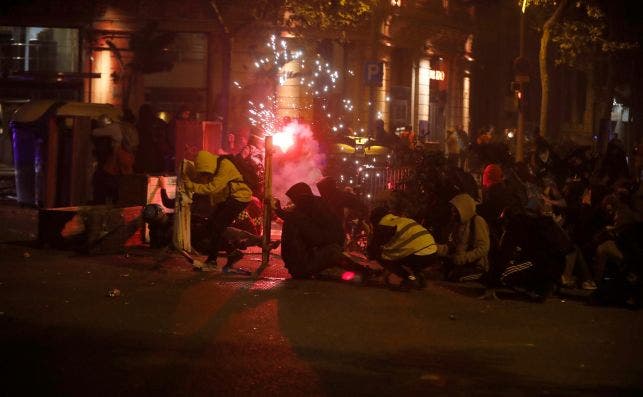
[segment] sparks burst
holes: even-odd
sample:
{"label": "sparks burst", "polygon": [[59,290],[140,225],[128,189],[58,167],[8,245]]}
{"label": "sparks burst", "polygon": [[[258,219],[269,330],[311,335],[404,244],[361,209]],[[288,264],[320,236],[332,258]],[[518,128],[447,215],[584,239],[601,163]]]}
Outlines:
{"label": "sparks burst", "polygon": [[[335,69],[318,54],[311,60],[307,61],[303,49],[292,50],[288,48],[288,43],[285,39],[278,40],[276,35],[272,35],[266,46],[271,49],[272,54],[258,59],[254,62],[255,67],[273,75],[279,85],[284,85],[288,80],[298,79],[299,85],[305,88],[305,94],[322,100],[322,109],[327,110],[327,97],[336,87],[339,77],[339,72]],[[278,99],[276,95],[267,97],[265,101],[257,102],[249,101],[249,121],[252,125],[261,127],[266,134],[273,134],[279,127],[279,116],[277,115]],[[343,128],[342,117],[335,117],[328,111],[326,115],[328,119],[337,120],[338,123],[330,129],[335,132]],[[354,109],[350,99],[342,99],[343,112],[350,112]],[[243,88],[235,80],[234,85],[238,88]]]}

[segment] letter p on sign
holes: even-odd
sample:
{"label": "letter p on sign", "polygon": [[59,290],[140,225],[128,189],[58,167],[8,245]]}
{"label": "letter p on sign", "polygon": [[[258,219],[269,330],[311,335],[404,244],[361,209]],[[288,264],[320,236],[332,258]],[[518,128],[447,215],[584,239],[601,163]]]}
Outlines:
{"label": "letter p on sign", "polygon": [[364,77],[366,85],[371,85],[382,86],[383,74],[384,67],[383,62],[365,62],[365,70]]}

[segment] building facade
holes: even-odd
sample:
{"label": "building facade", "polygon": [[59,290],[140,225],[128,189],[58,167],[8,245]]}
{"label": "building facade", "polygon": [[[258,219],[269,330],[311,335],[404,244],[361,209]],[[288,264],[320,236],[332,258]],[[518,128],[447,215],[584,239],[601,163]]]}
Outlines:
{"label": "building facade", "polygon": [[[0,39],[2,62],[0,97],[4,110],[3,123],[13,105],[35,99],[59,99],[111,104],[136,111],[144,103],[150,103],[160,111],[170,114],[188,106],[199,119],[223,118],[230,131],[248,130],[248,103],[273,99],[277,118],[288,117],[310,121],[322,135],[348,127],[362,135],[373,135],[374,120],[381,119],[389,134],[409,124],[423,141],[443,142],[446,130],[461,126],[468,130],[471,118],[471,91],[474,66],[473,49],[475,41],[472,28],[475,17],[474,7],[466,0],[384,0],[383,12],[377,14],[369,32],[351,32],[340,37],[332,34],[298,40],[259,20],[249,26],[230,32],[221,16],[211,2],[198,0],[172,1],[125,0],[119,1],[59,1],[49,0],[7,6],[0,17]],[[255,62],[266,54],[266,43],[272,34],[288,42],[291,48],[306,47],[321,55],[340,76],[326,96],[316,96],[296,78],[289,78],[276,86],[270,70],[255,67]],[[166,32],[174,36],[169,45],[152,50]],[[145,63],[146,57],[172,64],[166,68]],[[290,77],[302,74],[294,63],[288,72]]]}

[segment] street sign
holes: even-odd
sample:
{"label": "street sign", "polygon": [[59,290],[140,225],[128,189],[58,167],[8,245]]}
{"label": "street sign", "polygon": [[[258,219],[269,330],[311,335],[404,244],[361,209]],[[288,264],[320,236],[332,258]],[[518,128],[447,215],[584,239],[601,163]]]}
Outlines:
{"label": "street sign", "polygon": [[366,85],[375,86],[381,87],[383,79],[384,66],[383,62],[370,61],[365,63],[364,70],[364,81]]}

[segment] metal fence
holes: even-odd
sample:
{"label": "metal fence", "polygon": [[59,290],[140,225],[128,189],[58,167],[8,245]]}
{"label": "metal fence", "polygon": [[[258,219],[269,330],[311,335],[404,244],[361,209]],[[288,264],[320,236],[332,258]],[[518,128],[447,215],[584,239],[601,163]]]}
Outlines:
{"label": "metal fence", "polygon": [[375,198],[384,191],[399,188],[404,188],[404,181],[411,171],[411,167],[396,167],[382,166],[380,167],[360,167],[357,172],[356,176],[352,178],[345,177],[341,180],[346,186],[350,186],[367,201],[369,201]]}

